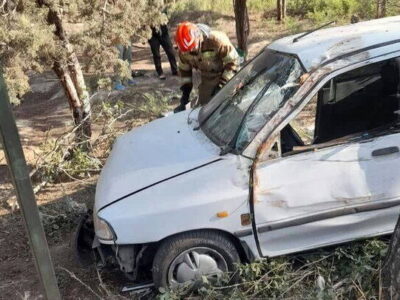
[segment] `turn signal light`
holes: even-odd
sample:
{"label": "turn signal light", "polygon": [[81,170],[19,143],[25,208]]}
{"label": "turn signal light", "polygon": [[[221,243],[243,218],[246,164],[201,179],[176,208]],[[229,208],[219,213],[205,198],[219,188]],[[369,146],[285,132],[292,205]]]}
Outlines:
{"label": "turn signal light", "polygon": [[222,211],[217,213],[217,217],[222,218],[228,217],[229,215],[230,214],[226,211]]}

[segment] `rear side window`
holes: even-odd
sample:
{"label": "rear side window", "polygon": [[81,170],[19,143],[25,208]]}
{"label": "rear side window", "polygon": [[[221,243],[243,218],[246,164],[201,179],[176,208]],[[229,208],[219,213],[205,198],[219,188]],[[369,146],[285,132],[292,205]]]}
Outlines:
{"label": "rear side window", "polygon": [[339,75],[331,80],[323,87],[297,116],[282,130],[281,135],[282,153],[290,152],[296,149],[300,149],[305,146],[333,142],[337,140],[356,139],[362,137],[368,137],[396,129],[398,125],[400,109],[400,57],[373,64]]}

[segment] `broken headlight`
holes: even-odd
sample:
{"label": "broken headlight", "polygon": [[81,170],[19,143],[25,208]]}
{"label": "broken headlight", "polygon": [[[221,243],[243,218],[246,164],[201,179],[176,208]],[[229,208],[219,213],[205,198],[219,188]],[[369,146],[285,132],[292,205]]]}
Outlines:
{"label": "broken headlight", "polygon": [[98,238],[102,240],[115,240],[116,238],[110,225],[104,220],[98,217],[96,213],[95,212],[93,217],[94,221],[95,233]]}

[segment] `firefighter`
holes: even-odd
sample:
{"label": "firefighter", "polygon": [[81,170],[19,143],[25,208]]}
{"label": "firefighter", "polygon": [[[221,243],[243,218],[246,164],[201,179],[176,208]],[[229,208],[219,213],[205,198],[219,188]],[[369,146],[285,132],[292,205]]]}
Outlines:
{"label": "firefighter", "polygon": [[182,95],[179,106],[174,109],[175,113],[185,110],[186,105],[189,101],[190,94],[193,87],[192,78],[192,70],[197,68],[201,73],[201,82],[199,86],[199,93],[198,104],[203,105],[207,104],[212,97],[232,78],[237,71],[239,66],[239,56],[236,50],[225,33],[212,30],[206,25],[202,24],[195,24],[188,22],[182,22],[177,28],[175,39],[179,52],[178,54],[179,58],[178,66],[181,79],[181,87]]}

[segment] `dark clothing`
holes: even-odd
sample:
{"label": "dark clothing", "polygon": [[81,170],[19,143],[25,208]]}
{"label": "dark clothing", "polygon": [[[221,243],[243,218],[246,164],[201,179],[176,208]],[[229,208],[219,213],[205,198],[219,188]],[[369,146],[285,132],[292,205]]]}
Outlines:
{"label": "dark clothing", "polygon": [[153,56],[155,67],[158,75],[162,75],[163,73],[161,62],[160,49],[160,45],[162,46],[168,58],[171,68],[172,74],[177,75],[177,65],[174,50],[170,38],[168,31],[167,25],[161,25],[159,30],[153,27],[152,28],[152,36],[149,42]]}

